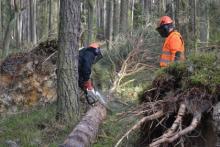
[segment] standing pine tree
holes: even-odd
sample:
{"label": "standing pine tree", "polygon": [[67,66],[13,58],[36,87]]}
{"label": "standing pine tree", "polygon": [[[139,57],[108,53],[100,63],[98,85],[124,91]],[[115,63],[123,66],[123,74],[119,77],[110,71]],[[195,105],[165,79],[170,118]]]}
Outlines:
{"label": "standing pine tree", "polygon": [[60,23],[59,27],[58,46],[58,54],[57,77],[57,93],[58,97],[57,106],[57,119],[62,122],[64,121],[77,120],[79,113],[78,89],[78,47],[80,28],[80,0],[61,0],[60,3]]}

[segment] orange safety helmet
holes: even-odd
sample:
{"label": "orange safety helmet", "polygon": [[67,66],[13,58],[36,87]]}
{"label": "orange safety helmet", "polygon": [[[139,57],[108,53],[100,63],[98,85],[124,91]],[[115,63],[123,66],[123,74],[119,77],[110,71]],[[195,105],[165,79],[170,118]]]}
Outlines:
{"label": "orange safety helmet", "polygon": [[173,23],[173,20],[168,16],[162,16],[160,19],[159,26],[167,24],[169,24]]}
{"label": "orange safety helmet", "polygon": [[99,48],[100,48],[100,47],[99,43],[95,42],[93,43],[92,43],[88,46],[91,48],[96,48],[94,49]]}
{"label": "orange safety helmet", "polygon": [[168,36],[170,32],[172,28],[173,30],[173,20],[168,16],[162,16],[160,19],[160,21],[157,28],[156,29],[159,33],[161,36],[162,37],[168,37]]}

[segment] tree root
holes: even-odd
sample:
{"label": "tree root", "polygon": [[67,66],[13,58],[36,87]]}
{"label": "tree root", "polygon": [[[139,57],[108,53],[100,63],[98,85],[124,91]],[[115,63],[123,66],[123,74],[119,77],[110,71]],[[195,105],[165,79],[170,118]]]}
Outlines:
{"label": "tree root", "polygon": [[[211,107],[212,102],[213,98],[211,95],[206,92],[206,90],[195,87],[184,91],[175,91],[177,92],[162,95],[163,98],[159,98],[157,91],[155,91],[151,94],[145,93],[144,96],[145,100],[141,108],[137,108],[132,115],[140,115],[144,114],[145,116],[127,132],[122,137],[117,143],[114,147],[118,147],[122,140],[127,137],[133,130],[137,129],[145,122],[149,120],[154,120],[151,118],[161,111],[163,116],[164,115],[172,113],[171,117],[167,117],[165,121],[159,125],[153,124],[143,127],[144,133],[143,131],[143,136],[139,142],[142,146],[147,144],[151,147],[158,147],[162,145],[167,145],[171,143],[173,144],[176,143],[181,144],[181,146],[184,146],[184,142],[183,137],[187,134],[194,130],[198,125],[201,120],[201,117],[203,113],[208,111]],[[176,118],[174,119],[173,113],[175,113]],[[188,117],[183,117],[187,115]],[[178,109],[178,113],[176,113]],[[166,129],[166,131],[163,130]]]}
{"label": "tree root", "polygon": [[[158,138],[157,140],[150,144],[150,147],[159,147],[161,144],[166,143],[171,143],[173,142],[182,136],[192,131],[196,128],[199,123],[201,119],[201,115],[202,115],[201,113],[197,113],[193,118],[191,124],[186,128],[176,133],[173,132],[175,131],[171,129],[176,129],[177,127],[176,121],[177,122],[181,122],[181,118],[179,114],[179,119],[177,116],[177,118],[172,126],[168,132],[168,133],[165,134]],[[180,113],[180,109],[184,109],[183,108],[183,105],[182,104],[182,108],[180,108],[179,111]]]}
{"label": "tree root", "polygon": [[164,113],[163,111],[159,111],[149,116],[144,117],[130,129],[124,134],[116,144],[115,147],[118,147],[121,142],[122,142],[125,137],[129,137],[127,136],[134,130],[138,129],[144,122],[156,119],[161,117],[165,114]]}
{"label": "tree root", "polygon": [[182,117],[183,117],[186,111],[186,105],[185,104],[181,104],[178,112],[177,117],[173,124],[166,134],[163,135],[164,137],[168,137],[172,135],[176,130],[178,126],[179,126],[182,121]]}

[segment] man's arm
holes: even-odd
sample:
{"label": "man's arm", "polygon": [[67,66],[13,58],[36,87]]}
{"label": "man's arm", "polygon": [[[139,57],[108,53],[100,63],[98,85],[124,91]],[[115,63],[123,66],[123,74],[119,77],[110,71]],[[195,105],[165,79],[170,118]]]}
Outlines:
{"label": "man's arm", "polygon": [[83,55],[82,66],[82,74],[84,81],[86,81],[90,79],[91,72],[93,60],[94,57],[90,55],[92,54],[87,53],[87,55],[86,53],[84,57]]}

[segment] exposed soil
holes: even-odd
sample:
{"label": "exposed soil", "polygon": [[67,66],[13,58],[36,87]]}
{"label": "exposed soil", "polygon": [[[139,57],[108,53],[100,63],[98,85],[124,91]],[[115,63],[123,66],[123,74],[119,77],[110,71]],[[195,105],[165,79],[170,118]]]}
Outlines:
{"label": "exposed soil", "polygon": [[56,100],[56,76],[55,71],[56,63],[56,59],[57,41],[53,40],[52,41],[48,41],[41,43],[35,48],[28,52],[12,54],[7,57],[0,65],[0,69],[1,73],[0,78],[0,112],[5,112],[3,111],[9,110],[13,108],[14,109],[10,111],[16,111],[19,106],[23,107],[24,106],[35,105],[41,103],[48,103],[52,102]]}

